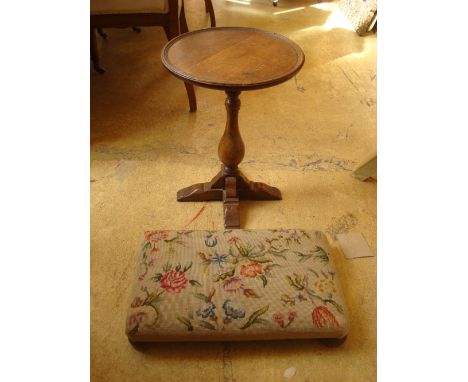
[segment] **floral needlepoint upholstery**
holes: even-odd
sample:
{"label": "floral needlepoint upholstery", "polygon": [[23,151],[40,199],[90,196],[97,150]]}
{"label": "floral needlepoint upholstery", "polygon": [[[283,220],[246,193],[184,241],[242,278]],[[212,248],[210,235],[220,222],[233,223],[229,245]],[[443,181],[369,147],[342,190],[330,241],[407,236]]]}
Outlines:
{"label": "floral needlepoint upholstery", "polygon": [[217,231],[165,231],[159,230],[146,232],[138,257],[137,271],[126,324],[126,332],[131,342],[146,341],[218,341],[308,338],[342,338],[347,334],[349,325],[347,320],[345,303],[325,235],[318,231],[296,230],[244,230]]}

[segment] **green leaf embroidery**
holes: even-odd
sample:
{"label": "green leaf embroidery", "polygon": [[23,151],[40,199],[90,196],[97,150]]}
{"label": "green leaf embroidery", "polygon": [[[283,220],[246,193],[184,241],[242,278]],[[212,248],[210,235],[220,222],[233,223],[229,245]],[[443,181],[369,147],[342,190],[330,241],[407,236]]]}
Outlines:
{"label": "green leaf embroidery", "polygon": [[164,293],[164,290],[163,290],[159,292],[155,291],[150,293],[149,294],[146,290],[147,296],[143,302],[142,305],[150,305],[159,301],[159,297]]}
{"label": "green leaf embroidery", "polygon": [[176,316],[177,320],[179,321],[186,326],[187,326],[188,331],[193,331],[193,327],[190,320],[184,317]]}
{"label": "green leaf embroidery", "polygon": [[316,255],[315,258],[316,259],[321,262],[325,264],[328,264],[329,260],[328,256],[326,255]]}
{"label": "green leaf embroidery", "polygon": [[318,273],[313,269],[312,268],[308,268],[309,271],[313,273],[316,277],[319,277]]}
{"label": "green leaf embroidery", "polygon": [[305,254],[298,251],[294,251],[294,253],[296,253],[299,257],[299,262],[301,263],[306,261],[312,257],[312,255],[310,254]]}
{"label": "green leaf embroidery", "polygon": [[316,246],[316,248],[313,252],[318,254],[314,256],[314,258],[325,264],[328,264],[329,262],[329,257],[327,253],[322,247],[318,246]]}
{"label": "green leaf embroidery", "polygon": [[218,276],[215,281],[216,282],[221,280],[225,280],[225,279],[234,275],[235,271],[235,269],[232,269],[231,271],[223,273],[219,275]]}
{"label": "green leaf embroidery", "polygon": [[199,325],[205,328],[212,330],[216,330],[216,327],[210,323],[206,321],[199,321]]}
{"label": "green leaf embroidery", "polygon": [[299,262],[301,263],[306,261],[312,257],[312,255],[300,255],[300,257]]}
{"label": "green leaf embroidery", "polygon": [[309,288],[305,290],[311,298],[316,298],[323,302],[325,304],[330,304],[334,306],[339,313],[343,314],[345,312],[344,311],[341,305],[340,305],[333,300],[331,299],[325,299],[317,295],[314,290],[313,290]]}
{"label": "green leaf embroidery", "polygon": [[327,300],[322,300],[326,303],[329,303],[333,305],[339,313],[343,314],[344,312],[344,311],[341,305],[340,305],[333,300],[329,299],[325,299]]}
{"label": "green leaf embroidery", "polygon": [[248,254],[249,258],[254,258],[263,256],[266,254],[262,251],[258,251],[260,252],[252,252]]}
{"label": "green leaf embroidery", "polygon": [[306,291],[309,296],[313,298],[316,298],[322,301],[323,302],[324,300],[319,296],[315,293],[315,291],[309,288],[307,288]]}
{"label": "green leaf embroidery", "polygon": [[182,265],[178,264],[175,269],[176,271],[180,271],[181,267],[181,266]]}
{"label": "green leaf embroidery", "polygon": [[266,275],[260,275],[256,277],[261,280],[262,280],[263,285],[264,289],[266,287],[267,283],[268,282],[266,277],[264,276]]}
{"label": "green leaf embroidery", "polygon": [[288,251],[287,250],[287,249],[284,249],[284,250],[277,252],[271,250],[267,253],[269,253],[274,256],[284,258],[282,259],[287,260],[286,257],[283,253]]}
{"label": "green leaf embroidery", "polygon": [[249,249],[242,245],[241,244],[238,248],[239,254],[243,257],[245,257],[249,255]]}
{"label": "green leaf embroidery", "polygon": [[160,281],[160,279],[161,279],[163,275],[160,273],[156,273],[151,279],[156,282]]}
{"label": "green leaf embroidery", "polygon": [[288,282],[291,286],[297,290],[303,290],[304,288],[303,286],[299,286],[294,282],[290,276],[286,275],[286,278]]}
{"label": "green leaf embroidery", "polygon": [[303,278],[299,275],[298,274],[294,274],[295,276],[294,280],[296,284],[297,285],[303,287],[303,283],[305,278]]}
{"label": "green leaf embroidery", "polygon": [[194,294],[195,297],[205,302],[210,302],[210,298],[207,296],[201,293],[198,293]]}
{"label": "green leaf embroidery", "polygon": [[267,305],[265,306],[251,314],[248,320],[240,329],[244,330],[245,329],[249,327],[256,322],[256,321],[259,317],[267,312],[269,308],[269,305]]}
{"label": "green leaf embroidery", "polygon": [[194,280],[189,280],[190,285],[195,286],[202,286],[198,281]]}
{"label": "green leaf embroidery", "polygon": [[151,247],[151,243],[149,242],[147,242],[144,246],[142,250],[145,251]]}
{"label": "green leaf embroidery", "polygon": [[295,283],[294,285],[294,280],[293,282],[291,276],[286,276],[286,280],[288,280],[288,284],[292,286],[294,288],[299,290],[299,289],[296,285]]}
{"label": "green leaf embroidery", "polygon": [[310,239],[310,235],[305,231],[304,230],[300,230],[300,232],[301,232],[303,236],[308,237],[306,238]]}
{"label": "green leaf embroidery", "polygon": [[172,267],[173,266],[169,263],[167,263],[163,265],[163,270],[164,272],[168,272]]}
{"label": "green leaf embroidery", "polygon": [[160,301],[159,297],[164,293],[164,290],[158,293],[154,293],[154,292],[148,295],[148,296],[143,304],[144,305],[150,305],[154,303],[156,303]]}
{"label": "green leaf embroidery", "polygon": [[265,263],[272,262],[272,260],[268,259],[260,259],[256,258],[252,259],[249,257],[250,260],[260,263]]}
{"label": "green leaf embroidery", "polygon": [[189,270],[192,266],[193,263],[192,262],[188,265],[184,266],[183,272],[185,272]]}

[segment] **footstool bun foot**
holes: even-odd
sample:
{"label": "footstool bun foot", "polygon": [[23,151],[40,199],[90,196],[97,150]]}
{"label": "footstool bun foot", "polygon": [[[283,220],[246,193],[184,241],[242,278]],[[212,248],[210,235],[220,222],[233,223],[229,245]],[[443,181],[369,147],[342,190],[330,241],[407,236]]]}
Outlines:
{"label": "footstool bun foot", "polygon": [[341,338],[328,338],[320,339],[319,341],[324,345],[328,347],[336,347],[340,346],[346,341],[347,337],[348,336],[345,336]]}
{"label": "footstool bun foot", "polygon": [[151,345],[151,343],[145,342],[136,342],[132,341],[129,337],[128,341],[129,343],[135,350],[140,351],[144,351],[148,349]]}

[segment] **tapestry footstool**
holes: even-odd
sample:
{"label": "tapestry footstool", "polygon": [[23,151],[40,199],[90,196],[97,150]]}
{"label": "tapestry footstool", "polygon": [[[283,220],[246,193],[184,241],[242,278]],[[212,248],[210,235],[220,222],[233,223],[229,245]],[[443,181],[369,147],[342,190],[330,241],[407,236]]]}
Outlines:
{"label": "tapestry footstool", "polygon": [[145,233],[138,258],[137,270],[126,323],[126,334],[131,342],[166,341],[231,341],[283,339],[344,338],[349,328],[343,296],[325,235],[318,231],[296,230],[255,230],[238,229],[219,231],[149,231]]}

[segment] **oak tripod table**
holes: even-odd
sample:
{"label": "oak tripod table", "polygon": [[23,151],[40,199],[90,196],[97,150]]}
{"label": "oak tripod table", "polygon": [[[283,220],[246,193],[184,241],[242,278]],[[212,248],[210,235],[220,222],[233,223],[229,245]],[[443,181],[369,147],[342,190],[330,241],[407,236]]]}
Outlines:
{"label": "oak tripod table", "polygon": [[267,88],[284,82],[293,77],[301,68],[304,62],[304,55],[299,46],[287,38],[275,33],[251,28],[233,27],[221,27],[200,30],[180,35],[167,43],[162,52],[162,63],[172,74],[186,82],[200,86],[224,91],[227,95],[225,103],[227,111],[227,120],[224,133],[218,147],[218,155],[223,164],[220,171],[210,182],[194,184],[177,192],[177,200],[181,202],[223,200],[224,206],[225,228],[240,228],[239,200],[281,200],[282,196],[279,189],[263,183],[250,181],[237,167],[244,157],[245,149],[239,130],[238,115],[240,107],[239,95],[241,91]]}

